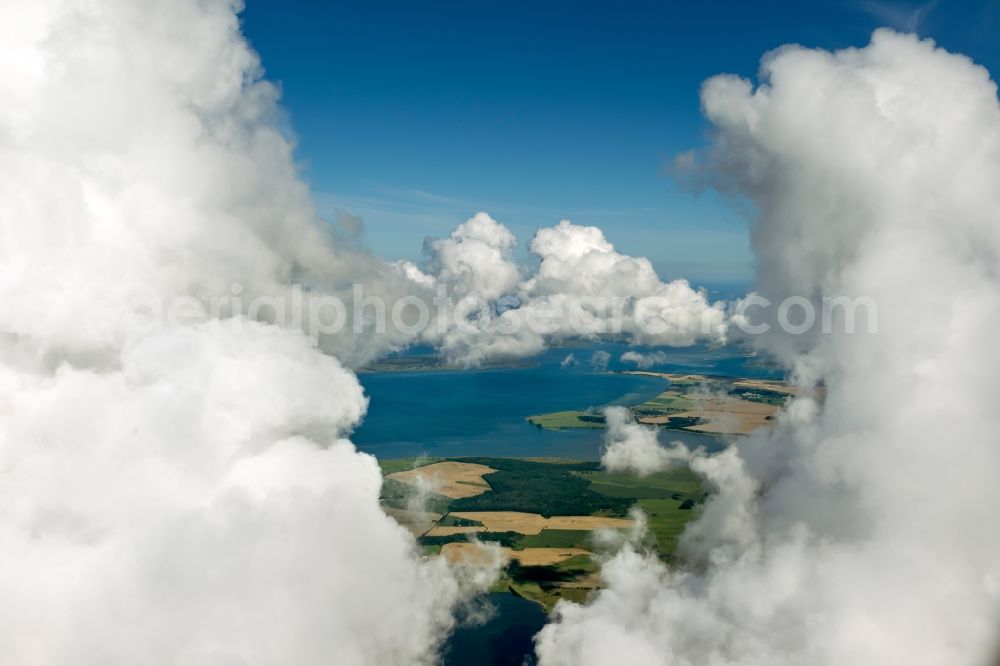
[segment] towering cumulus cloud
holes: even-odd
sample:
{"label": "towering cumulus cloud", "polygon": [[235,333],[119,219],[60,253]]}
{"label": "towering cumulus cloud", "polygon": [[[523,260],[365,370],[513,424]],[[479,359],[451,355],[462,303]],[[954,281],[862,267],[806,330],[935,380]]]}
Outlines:
{"label": "towering cumulus cloud", "polygon": [[613,406],[604,410],[607,424],[607,432],[605,440],[605,449],[602,456],[602,465],[610,471],[621,471],[634,473],[640,476],[645,476],[665,469],[673,464],[686,461],[689,456],[689,451],[682,443],[676,442],[669,448],[663,447],[658,441],[656,428],[629,421],[629,412],[625,407]]}
{"label": "towering cumulus cloud", "polygon": [[564,605],[538,639],[543,664],[941,665],[989,663],[1000,623],[1000,536],[993,513],[1000,500],[1000,415],[996,408],[996,374],[1000,360],[994,332],[1000,323],[1000,117],[996,87],[982,67],[913,37],[879,30],[867,47],[831,53],[794,47],[778,49],[763,60],[761,86],[728,75],[711,79],[702,89],[703,109],[717,130],[707,169],[717,183],[750,197],[759,211],[752,228],[762,295],[774,300],[796,293],[820,306],[822,298],[870,296],[877,304],[877,334],[859,324],[852,334],[844,307],[833,320],[832,332],[798,336],[774,332],[762,339],[788,361],[806,394],[822,379],[826,400],[799,397],[771,434],[750,437],[720,456],[698,459],[694,464],[718,489],[683,544],[688,567],[674,572],[629,549],[603,569],[609,587],[588,606]]}
{"label": "towering cumulus cloud", "polygon": [[510,255],[516,240],[512,232],[487,214],[482,212],[457,227],[447,239],[428,241],[427,249],[431,259],[430,269],[437,277],[439,282],[452,288],[454,294],[463,296],[469,293],[488,301],[494,301],[514,290],[520,280],[520,272]]}
{"label": "towering cumulus cloud", "polygon": [[[450,238],[427,243],[429,275],[412,265],[404,265],[402,272],[414,283],[426,288],[444,287],[450,295],[463,299],[453,312],[468,313],[476,316],[434,318],[448,325],[427,327],[422,339],[438,346],[450,359],[472,365],[492,357],[515,357],[538,353],[550,343],[570,338],[596,339],[623,338],[633,343],[684,346],[703,340],[715,342],[725,341],[730,326],[725,303],[710,303],[704,291],[695,289],[684,279],[662,283],[648,259],[619,254],[598,227],[577,225],[567,221],[537,231],[529,246],[539,262],[537,271],[528,275],[512,261],[511,252],[515,239],[508,229],[482,212],[455,230]],[[662,354],[642,357],[640,365],[663,359]],[[641,357],[633,351],[624,361]]]}
{"label": "towering cumulus cloud", "polygon": [[[42,0],[4,4],[0,16],[0,325],[0,663],[21,665],[198,664],[429,664],[465,587],[441,562],[420,562],[408,533],[382,513],[377,501],[382,476],[373,458],[357,453],[345,436],[364,413],[367,404],[356,378],[294,327],[275,326],[231,303],[214,314],[202,308],[216,296],[288,295],[294,280],[313,290],[334,293],[355,278],[391,292],[394,270],[364,255],[336,250],[313,214],[305,187],[297,180],[288,142],[274,127],[276,90],[261,79],[256,58],[239,34],[234,2],[206,0]],[[326,341],[344,359],[364,359],[395,343],[390,332],[383,338],[348,334]],[[139,316],[152,302],[182,304],[189,315],[184,324]]]}

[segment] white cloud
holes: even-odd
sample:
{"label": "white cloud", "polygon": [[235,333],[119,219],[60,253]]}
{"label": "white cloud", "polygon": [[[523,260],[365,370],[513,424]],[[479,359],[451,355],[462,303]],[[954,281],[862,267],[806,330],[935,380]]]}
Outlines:
{"label": "white cloud", "polygon": [[686,462],[691,454],[681,442],[674,442],[671,448],[662,447],[658,441],[656,428],[640,424],[632,421],[628,408],[617,406],[604,409],[607,426],[605,445],[601,461],[605,468],[613,472],[628,472],[643,476],[658,472],[680,462]]}
{"label": "white cloud", "polygon": [[[683,281],[660,282],[647,260],[619,254],[599,229],[564,223],[540,231],[530,245],[540,264],[533,274],[512,261],[513,235],[481,214],[432,244],[427,273],[412,264],[385,264],[317,223],[307,189],[295,174],[290,144],[275,127],[276,93],[243,40],[230,2],[41,0],[5,8],[0,23],[0,352],[0,654],[6,664],[312,664],[335,655],[339,664],[429,664],[458,604],[485,579],[467,581],[440,561],[420,561],[410,537],[378,509],[379,468],[345,439],[365,411],[365,398],[348,367],[421,339],[464,361],[529,354],[576,332],[560,319],[550,332],[505,329],[507,322],[588,298],[615,297],[661,326],[620,331],[635,344],[680,345],[726,337],[726,310]],[[752,229],[764,296],[868,294],[880,302],[879,335],[771,336],[765,343],[792,366],[804,390],[825,381],[825,405],[799,397],[771,435],[757,434],[717,457],[695,457],[691,463],[718,491],[682,544],[697,573],[672,572],[627,548],[603,568],[608,587],[591,606],[564,606],[538,644],[544,663],[704,664],[975,663],[992,645],[998,602],[1000,536],[989,528],[1000,496],[993,370],[1000,362],[992,337],[999,321],[1000,115],[994,86],[983,69],[910,38],[879,32],[869,47],[832,54],[788,47],[764,61],[768,84],[757,89],[731,76],[711,80],[702,91],[705,110],[718,130],[711,177],[756,201],[761,216]],[[212,300],[240,285],[243,296],[289,296],[293,283],[350,302],[352,281],[389,301],[408,294],[428,300],[439,283],[488,300],[477,337],[457,328],[424,337],[393,329],[376,335],[369,325],[324,339],[322,352],[296,329],[246,321],[242,306],[192,324],[137,332],[124,321],[138,298]],[[621,420],[612,468],[653,470],[664,455],[654,436]],[[578,313],[599,339],[611,314],[594,307]],[[496,307],[508,295],[519,307]]]}
{"label": "white cloud", "polygon": [[486,214],[481,212],[456,228],[447,239],[428,241],[428,249],[431,255],[431,270],[441,282],[456,289],[454,293],[459,297],[471,294],[486,300],[494,300],[514,290],[520,279],[519,267],[511,260],[511,251],[516,241],[513,233]]}
{"label": "white cloud", "polygon": [[591,356],[591,366],[597,371],[606,371],[611,357],[609,353],[602,350],[597,350]]}
{"label": "white cloud", "polygon": [[[994,332],[1000,323],[1000,189],[1000,108],[995,87],[984,69],[912,37],[879,30],[868,47],[831,53],[787,46],[765,57],[760,87],[728,75],[711,79],[703,86],[703,105],[717,132],[707,171],[717,184],[752,198],[758,210],[751,232],[760,267],[759,292],[776,303],[787,294],[870,296],[879,304],[879,333],[789,335],[773,332],[763,342],[790,364],[803,391],[771,433],[754,434],[720,455],[692,461],[718,490],[681,544],[689,568],[669,572],[657,561],[626,549],[602,569],[608,585],[589,606],[563,605],[537,642],[542,664],[695,664],[760,665],[907,664],[920,665],[989,663],[996,645],[1000,595],[1000,532],[990,528],[1000,496],[1000,426],[995,407],[995,370],[1000,364]],[[807,395],[820,378],[826,386],[825,402],[819,404]]]}
{"label": "white cloud", "polygon": [[665,363],[668,359],[667,355],[661,351],[652,352],[644,354],[636,351],[628,351],[621,355],[620,360],[625,363],[634,363],[638,368],[647,369],[655,365],[659,365]]}
{"label": "white cloud", "polygon": [[[190,325],[139,330],[126,322],[137,297],[205,303],[240,286],[244,297],[287,295],[296,281],[319,293],[338,293],[356,279],[383,293],[405,293],[412,285],[395,269],[355,249],[338,248],[313,213],[306,187],[296,176],[290,144],[275,127],[276,94],[241,35],[232,2],[103,0],[95,2],[41,0],[0,9],[0,248],[0,372],[0,662],[12,664],[313,664],[332,659],[342,664],[433,664],[436,649],[470,584],[439,561],[421,561],[410,536],[378,507],[381,474],[373,458],[358,453],[345,437],[364,414],[367,402],[354,375],[294,329],[247,321],[239,307]],[[383,352],[406,337],[348,333],[327,341],[330,350],[350,364]]]}
{"label": "white cloud", "polygon": [[[620,255],[598,227],[578,226],[564,220],[554,227],[538,230],[530,248],[541,260],[537,274],[521,287],[530,299],[529,304],[538,310],[562,305],[572,300],[586,304],[587,299],[619,299],[624,303],[623,332],[636,343],[688,346],[700,339],[723,340],[726,333],[726,315],[723,303],[710,304],[704,293],[692,289],[685,280],[662,283],[647,258]],[[594,330],[594,338],[614,332],[604,329],[611,314],[598,308],[586,308],[581,312],[570,312]],[[560,322],[560,334],[572,336],[571,321]]]}
{"label": "white cloud", "polygon": [[[427,271],[415,277],[422,285],[445,285],[458,297],[473,295],[482,301],[463,325],[428,331],[423,340],[440,347],[449,360],[474,365],[492,357],[523,356],[538,353],[552,343],[571,338],[608,339],[624,337],[636,344],[687,346],[699,341],[722,342],[728,334],[728,312],[723,302],[710,303],[705,292],[693,289],[684,279],[662,283],[647,259],[620,255],[597,227],[578,226],[566,221],[537,232],[529,247],[540,261],[536,272],[521,271],[511,257],[514,235],[483,212],[478,214],[444,240],[429,241],[427,247],[430,254]],[[500,309],[496,307],[499,298],[506,297],[514,306]]]}

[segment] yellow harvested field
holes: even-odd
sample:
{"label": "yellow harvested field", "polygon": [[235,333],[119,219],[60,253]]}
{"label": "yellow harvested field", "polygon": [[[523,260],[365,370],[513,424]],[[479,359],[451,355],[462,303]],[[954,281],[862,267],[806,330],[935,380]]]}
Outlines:
{"label": "yellow harvested field", "polygon": [[579,555],[589,555],[589,551],[578,548],[560,548],[538,547],[536,548],[526,548],[520,551],[505,549],[508,556],[513,559],[517,559],[523,566],[546,566],[558,563]]}
{"label": "yellow harvested field", "polygon": [[[769,417],[773,417],[778,411],[778,407],[767,403],[755,402],[731,396],[693,393],[684,396],[696,408],[681,412],[651,416],[647,415],[638,417],[638,422],[649,425],[665,425],[673,418],[698,418],[707,422],[699,425],[686,426],[684,430],[697,431],[716,434],[748,434],[760,427],[771,424]],[[781,392],[787,389],[767,389]],[[764,389],[763,385],[752,388]]]}
{"label": "yellow harvested field", "polygon": [[538,534],[544,529],[581,530],[592,530],[603,527],[612,528],[629,528],[635,524],[632,519],[597,516],[558,516],[546,518],[538,514],[506,511],[494,511],[490,512],[455,512],[450,514],[458,518],[482,522],[487,531],[494,532],[512,531],[527,535]]}
{"label": "yellow harvested field", "polygon": [[462,543],[454,542],[445,544],[441,549],[441,554],[451,564],[471,566],[488,566],[492,565],[495,552],[500,551],[507,559],[516,559],[524,566],[545,566],[555,564],[579,555],[588,555],[589,551],[577,548],[528,548],[518,551],[507,548],[492,549],[483,547],[476,543]]}
{"label": "yellow harvested field", "polygon": [[440,553],[450,565],[458,565],[484,567],[492,566],[498,553],[505,557],[507,549],[486,547],[474,542],[452,542],[442,545]]}
{"label": "yellow harvested field", "polygon": [[483,476],[497,471],[485,465],[450,461],[445,461],[424,466],[411,470],[389,474],[387,478],[414,486],[423,487],[438,494],[454,499],[471,497],[492,490]]}
{"label": "yellow harvested field", "polygon": [[450,514],[458,518],[482,522],[488,531],[496,532],[509,531],[518,532],[522,534],[537,534],[545,527],[546,519],[538,514],[515,512],[497,511],[495,512],[457,512]]}
{"label": "yellow harvested field", "polygon": [[709,422],[700,425],[690,426],[689,430],[720,434],[747,434],[760,427],[768,424],[768,418],[777,412],[777,408],[770,404],[754,402],[728,397],[713,397],[698,401],[699,409],[672,415],[676,417],[699,417]]}

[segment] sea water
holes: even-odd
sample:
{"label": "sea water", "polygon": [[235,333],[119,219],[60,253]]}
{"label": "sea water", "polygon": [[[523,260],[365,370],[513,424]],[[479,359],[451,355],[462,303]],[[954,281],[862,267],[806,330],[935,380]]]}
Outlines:
{"label": "sea water", "polygon": [[460,626],[454,631],[445,647],[442,662],[443,666],[531,666],[535,664],[533,637],[544,625],[548,617],[540,604],[506,593],[491,593],[487,600],[494,608],[492,616],[484,623],[468,626]]}
{"label": "sea water", "polygon": [[[618,373],[614,371],[636,368],[619,358],[627,350],[650,351],[617,343],[555,348],[529,361],[528,366],[474,370],[370,372],[358,375],[370,401],[368,415],[351,438],[361,450],[383,458],[430,456],[542,456],[599,459],[604,431],[599,429],[543,430],[531,425],[526,417],[547,412],[639,404],[662,393],[669,384],[662,378]],[[660,372],[691,373],[769,378],[780,376],[780,371],[740,348],[711,349],[701,346],[666,351],[666,360],[647,369]],[[660,436],[662,441],[680,440],[693,447],[703,446],[712,451],[723,445],[718,438],[673,430]]]}

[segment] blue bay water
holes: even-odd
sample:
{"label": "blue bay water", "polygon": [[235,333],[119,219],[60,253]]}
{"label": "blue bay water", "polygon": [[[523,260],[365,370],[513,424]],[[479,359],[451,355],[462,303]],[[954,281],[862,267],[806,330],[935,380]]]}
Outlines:
{"label": "blue bay water", "polygon": [[488,596],[488,601],[495,609],[493,616],[484,624],[457,628],[451,636],[445,648],[442,660],[442,666],[532,666],[536,663],[533,653],[533,637],[544,625],[547,619],[546,613],[540,605],[508,593],[493,593]]}
{"label": "blue bay water", "polygon": [[[360,380],[370,398],[369,413],[352,437],[358,448],[382,458],[429,456],[548,456],[599,459],[604,430],[543,431],[526,422],[529,415],[555,411],[595,408],[616,404],[634,405],[655,397],[669,385],[661,378],[613,373],[609,371],[635,368],[619,360],[623,352],[633,350],[648,353],[652,350],[611,343],[552,349],[530,361],[529,367],[470,370],[361,373]],[[666,351],[667,360],[648,369],[657,371],[735,376],[772,377],[781,375],[775,368],[759,363],[753,355],[735,348],[712,349],[699,346]],[[716,438],[688,433],[672,432],[661,435],[662,440],[681,440],[692,446],[705,446],[711,450],[722,445]],[[600,363],[602,354],[608,354],[607,369]],[[562,364],[570,353],[576,363]]]}

